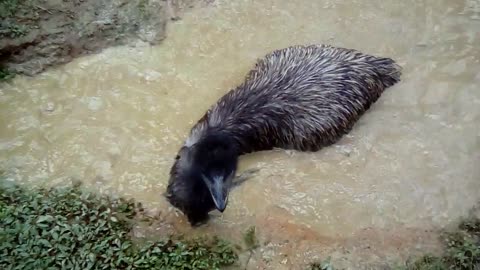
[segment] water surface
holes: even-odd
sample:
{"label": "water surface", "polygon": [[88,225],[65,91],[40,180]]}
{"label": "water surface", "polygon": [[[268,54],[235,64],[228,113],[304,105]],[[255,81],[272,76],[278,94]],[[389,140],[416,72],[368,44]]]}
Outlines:
{"label": "water surface", "polygon": [[[66,65],[32,78],[20,77],[0,88],[0,167],[10,179],[24,183],[59,185],[78,179],[94,190],[133,197],[143,202],[148,208],[160,211],[163,229],[192,233],[216,233],[227,236],[240,235],[249,225],[256,225],[261,238],[276,245],[274,254],[284,254],[274,268],[273,262],[259,259],[256,263],[277,270],[321,252],[324,247],[340,243],[350,252],[363,254],[360,237],[369,237],[382,255],[371,260],[384,260],[389,247],[408,250],[426,248],[411,242],[425,234],[422,228],[439,228],[450,224],[466,213],[480,198],[480,5],[478,1],[427,0],[423,1],[357,1],[268,0],[264,1],[231,0],[197,8],[169,26],[167,39],[157,47],[139,46],[111,48],[100,54],[80,58]],[[404,68],[402,82],[389,89],[357,124],[352,132],[337,144],[315,153],[304,153],[280,150],[256,153],[242,157],[239,171],[256,168],[261,171],[232,193],[226,213],[211,220],[209,225],[192,232],[181,214],[176,213],[162,197],[174,157],[191,127],[216,100],[240,82],[257,59],[272,50],[294,45],[324,43],[357,49],[367,53],[394,58]]]}

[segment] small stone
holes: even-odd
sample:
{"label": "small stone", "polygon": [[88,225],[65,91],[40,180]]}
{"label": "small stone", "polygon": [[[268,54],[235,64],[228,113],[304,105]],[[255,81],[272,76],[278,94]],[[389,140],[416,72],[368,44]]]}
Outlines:
{"label": "small stone", "polygon": [[156,208],[152,208],[147,210],[143,213],[147,216],[153,218],[160,215],[160,210]]}
{"label": "small stone", "polygon": [[48,102],[45,107],[44,110],[44,111],[49,112],[53,112],[55,109],[55,104],[52,102]]}

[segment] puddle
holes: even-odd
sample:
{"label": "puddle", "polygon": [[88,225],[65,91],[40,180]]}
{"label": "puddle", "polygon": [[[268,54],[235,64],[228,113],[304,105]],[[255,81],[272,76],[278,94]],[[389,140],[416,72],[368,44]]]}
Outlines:
{"label": "puddle", "polygon": [[[339,258],[346,252],[359,255],[357,259],[347,256],[350,261],[381,261],[417,250],[434,249],[435,238],[424,228],[442,228],[465,214],[480,198],[480,26],[478,1],[356,1],[335,1],[279,0],[257,1],[236,0],[215,2],[206,7],[194,9],[169,26],[167,38],[161,45],[111,48],[100,54],[79,58],[66,65],[32,78],[18,77],[9,85],[3,85],[0,91],[0,167],[10,178],[24,183],[58,185],[80,178],[91,189],[134,197],[149,208],[161,211],[162,223],[158,230],[171,230],[191,234],[213,233],[237,238],[251,225],[256,225],[261,239],[270,243],[276,259],[267,260],[265,250],[256,262],[257,268],[291,269],[295,263],[309,261],[311,255],[334,250]],[[174,157],[191,127],[218,98],[241,82],[256,60],[272,50],[292,45],[322,43],[358,49],[364,52],[393,58],[404,67],[402,82],[389,89],[357,124],[352,132],[337,144],[315,153],[273,151],[250,154],[241,158],[240,171],[259,168],[255,176],[232,192],[228,207],[224,214],[213,219],[208,226],[192,231],[183,217],[175,212],[162,197]]]}

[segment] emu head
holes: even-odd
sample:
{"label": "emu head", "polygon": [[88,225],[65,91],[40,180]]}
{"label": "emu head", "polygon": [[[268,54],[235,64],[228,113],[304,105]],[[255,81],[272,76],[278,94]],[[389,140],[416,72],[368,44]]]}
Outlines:
{"label": "emu head", "polygon": [[208,212],[216,209],[223,213],[227,205],[229,192],[237,167],[238,155],[234,143],[228,136],[219,134],[203,136],[199,141],[190,147],[184,146],[181,148],[171,169],[169,184],[167,188],[166,197],[171,204],[182,211],[187,217],[190,223],[194,225],[208,220]]}

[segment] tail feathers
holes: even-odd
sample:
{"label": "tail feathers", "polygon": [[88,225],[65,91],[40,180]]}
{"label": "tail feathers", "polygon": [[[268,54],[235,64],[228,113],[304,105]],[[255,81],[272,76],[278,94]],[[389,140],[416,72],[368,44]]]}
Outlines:
{"label": "tail feathers", "polygon": [[398,65],[395,61],[389,58],[378,58],[374,60],[373,59],[372,64],[375,66],[378,73],[385,88],[392,86],[400,81],[400,78],[402,74],[402,67]]}

